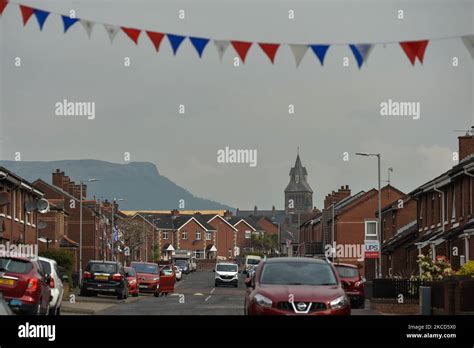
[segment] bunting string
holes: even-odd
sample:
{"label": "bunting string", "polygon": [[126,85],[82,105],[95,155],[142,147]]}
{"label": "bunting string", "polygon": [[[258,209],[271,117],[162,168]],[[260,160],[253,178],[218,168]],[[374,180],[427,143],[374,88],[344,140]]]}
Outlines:
{"label": "bunting string", "polygon": [[180,35],[173,33],[159,32],[101,22],[80,18],[74,18],[66,15],[24,5],[7,0],[0,0],[0,18],[9,11],[6,7],[18,6],[24,27],[30,22],[31,17],[35,17],[41,32],[51,14],[60,16],[63,24],[63,34],[68,33],[70,29],[80,23],[89,39],[91,38],[94,28],[101,25],[107,33],[112,45],[115,38],[120,31],[137,46],[146,34],[158,53],[164,37],[167,37],[174,56],[178,53],[179,49],[187,38],[201,59],[211,40],[221,62],[228,48],[232,47],[241,61],[245,63],[249,51],[254,47],[259,47],[261,52],[267,57],[271,64],[274,64],[279,48],[284,45],[289,47],[293,55],[296,67],[299,67],[309,48],[323,67],[327,51],[333,46],[347,46],[350,50],[356,61],[359,69],[366,64],[370,54],[376,45],[383,45],[398,44],[407,57],[409,62],[414,66],[417,60],[422,65],[429,41],[456,39],[461,40],[468,51],[472,59],[474,59],[474,34],[431,38],[427,39],[410,41],[394,41],[363,43],[294,43],[282,42],[278,43],[215,39],[203,37],[184,35]]}

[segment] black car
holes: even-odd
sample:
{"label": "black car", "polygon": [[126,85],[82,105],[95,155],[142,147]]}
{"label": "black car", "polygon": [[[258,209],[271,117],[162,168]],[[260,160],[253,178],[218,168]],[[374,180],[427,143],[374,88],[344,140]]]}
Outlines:
{"label": "black car", "polygon": [[83,274],[80,295],[83,296],[94,296],[98,294],[115,295],[119,299],[126,299],[128,296],[128,283],[126,273],[120,262],[111,261],[89,261],[86,269]]}
{"label": "black car", "polygon": [[175,261],[175,265],[180,269],[182,273],[187,275],[188,274],[191,272],[190,266],[188,261],[183,259],[178,259],[176,260]]}

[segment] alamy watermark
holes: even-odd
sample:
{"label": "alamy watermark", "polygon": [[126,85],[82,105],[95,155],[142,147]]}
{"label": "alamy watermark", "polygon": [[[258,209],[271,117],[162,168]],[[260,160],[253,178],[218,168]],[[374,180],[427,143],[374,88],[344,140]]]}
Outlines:
{"label": "alamy watermark", "polygon": [[244,164],[249,164],[250,167],[256,167],[257,163],[257,149],[231,149],[227,146],[223,149],[219,149],[217,152],[217,163]]}
{"label": "alamy watermark", "polygon": [[324,249],[325,251],[325,256],[328,258],[348,258],[357,259],[357,261],[364,261],[365,245],[363,244],[338,244],[334,241],[333,244],[326,244]]}
{"label": "alamy watermark", "polygon": [[0,257],[8,258],[13,257],[26,258],[35,261],[38,259],[38,244],[11,244],[9,241],[4,244],[0,244]]}
{"label": "alamy watermark", "polygon": [[73,116],[86,117],[90,120],[95,119],[95,102],[74,102],[64,99],[64,100],[55,104],[55,116]]}
{"label": "alamy watermark", "polygon": [[393,116],[410,117],[414,120],[420,119],[421,113],[420,102],[393,101],[392,99],[388,99],[388,101],[380,102],[380,116]]}

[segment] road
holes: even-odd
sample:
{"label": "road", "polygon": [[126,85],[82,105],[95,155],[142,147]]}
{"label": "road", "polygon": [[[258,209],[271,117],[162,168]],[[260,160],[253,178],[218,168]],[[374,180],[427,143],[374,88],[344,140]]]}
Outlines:
{"label": "road", "polygon": [[[95,313],[97,315],[243,315],[243,310],[245,290],[245,286],[241,277],[238,288],[230,287],[214,287],[214,273],[211,271],[200,271],[187,275],[183,275],[183,279],[175,285],[175,293],[164,297],[160,297],[156,298],[151,295],[140,295],[137,301],[130,303],[120,303]],[[369,305],[366,305],[366,309],[356,309],[352,310],[352,315],[373,315],[377,313],[369,309]]]}
{"label": "road", "polygon": [[242,279],[239,279],[239,284],[238,288],[230,287],[214,287],[214,273],[211,271],[199,271],[195,273],[187,275],[183,275],[183,279],[175,285],[175,293],[164,297],[160,297],[156,298],[150,295],[140,295],[139,301],[132,303],[122,303],[102,311],[95,313],[99,315],[205,315],[243,315],[243,306],[244,302],[245,286]]}

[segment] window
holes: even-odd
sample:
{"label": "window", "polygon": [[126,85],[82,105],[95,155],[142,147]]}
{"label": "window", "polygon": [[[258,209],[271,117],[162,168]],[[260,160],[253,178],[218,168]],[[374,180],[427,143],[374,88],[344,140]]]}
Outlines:
{"label": "window", "polygon": [[194,253],[195,258],[198,259],[203,259],[205,258],[205,254],[203,250],[195,250]]}
{"label": "window", "polygon": [[166,232],[163,232],[162,237],[163,235],[163,239],[167,240],[169,238],[167,230]]}
{"label": "window", "polygon": [[188,236],[187,231],[182,231],[181,237],[183,240],[187,240],[188,238]]}
{"label": "window", "polygon": [[251,231],[247,230],[245,232],[245,237],[246,239],[250,239],[251,237]]}
{"label": "window", "polygon": [[368,240],[377,240],[377,221],[365,221],[365,239]]}
{"label": "window", "polygon": [[197,240],[201,240],[201,232],[200,231],[196,231],[195,235],[195,239]]}
{"label": "window", "polygon": [[206,232],[206,240],[210,241],[212,237],[211,232]]}

